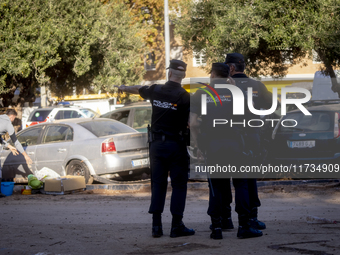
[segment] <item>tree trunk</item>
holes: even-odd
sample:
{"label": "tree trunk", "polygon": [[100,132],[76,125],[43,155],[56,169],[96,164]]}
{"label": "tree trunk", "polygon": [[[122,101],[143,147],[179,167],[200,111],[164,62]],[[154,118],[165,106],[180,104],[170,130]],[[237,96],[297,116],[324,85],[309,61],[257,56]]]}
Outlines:
{"label": "tree trunk", "polygon": [[324,64],[325,66],[325,71],[324,71],[326,75],[329,75],[331,79],[332,87],[331,86],[332,91],[338,93],[339,99],[340,97],[340,85],[337,80],[337,77],[335,73],[331,63],[327,58],[323,51],[321,50],[317,50],[317,54],[318,53],[320,58]]}

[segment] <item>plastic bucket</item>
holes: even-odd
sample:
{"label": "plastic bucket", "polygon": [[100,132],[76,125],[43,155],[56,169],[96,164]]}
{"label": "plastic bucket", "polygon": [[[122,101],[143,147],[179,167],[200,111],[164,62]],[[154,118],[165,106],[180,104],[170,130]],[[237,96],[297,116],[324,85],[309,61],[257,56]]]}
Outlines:
{"label": "plastic bucket", "polygon": [[14,184],[14,182],[1,182],[1,193],[7,196],[9,196],[13,194]]}

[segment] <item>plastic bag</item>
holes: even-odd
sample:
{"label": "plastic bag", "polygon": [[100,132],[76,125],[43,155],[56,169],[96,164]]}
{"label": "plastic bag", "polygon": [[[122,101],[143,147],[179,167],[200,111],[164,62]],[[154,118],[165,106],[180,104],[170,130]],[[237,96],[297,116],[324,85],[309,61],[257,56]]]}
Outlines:
{"label": "plastic bag", "polygon": [[37,171],[35,171],[35,175],[39,180],[44,181],[45,179],[56,178],[60,177],[60,175],[58,173],[51,169],[46,167],[43,167],[41,170]]}

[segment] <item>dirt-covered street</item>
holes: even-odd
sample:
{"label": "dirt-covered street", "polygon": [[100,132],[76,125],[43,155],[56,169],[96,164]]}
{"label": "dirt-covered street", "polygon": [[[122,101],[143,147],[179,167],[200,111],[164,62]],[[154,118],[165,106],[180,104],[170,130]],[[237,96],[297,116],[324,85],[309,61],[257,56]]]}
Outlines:
{"label": "dirt-covered street", "polygon": [[262,187],[259,192],[262,204],[258,218],[267,224],[267,229],[263,231],[264,235],[260,238],[244,239],[237,239],[237,215],[233,211],[234,230],[223,232],[224,240],[210,240],[209,218],[206,213],[208,204],[208,189],[189,190],[187,199],[184,222],[187,226],[196,230],[196,235],[188,237],[169,238],[171,218],[169,210],[169,191],[163,219],[164,236],[160,238],[151,238],[151,216],[147,213],[150,199],[150,191],[146,190],[137,192],[97,190],[68,195],[27,195],[15,194],[9,197],[0,199],[1,216],[0,223],[0,255],[7,254],[15,255],[80,254],[174,254],[235,254],[239,255],[248,254],[309,254],[313,255],[330,254],[340,254],[340,223],[334,224],[311,224],[306,221],[308,215],[330,219],[340,222],[340,185],[327,183],[289,186],[276,186]]}

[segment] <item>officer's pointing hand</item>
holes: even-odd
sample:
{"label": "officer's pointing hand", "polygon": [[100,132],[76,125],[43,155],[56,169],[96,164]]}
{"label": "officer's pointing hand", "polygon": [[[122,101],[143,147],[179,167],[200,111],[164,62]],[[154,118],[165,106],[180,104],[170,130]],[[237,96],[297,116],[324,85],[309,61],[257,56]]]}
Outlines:
{"label": "officer's pointing hand", "polygon": [[128,86],[122,85],[118,87],[118,93],[121,92],[125,92],[127,87]]}

